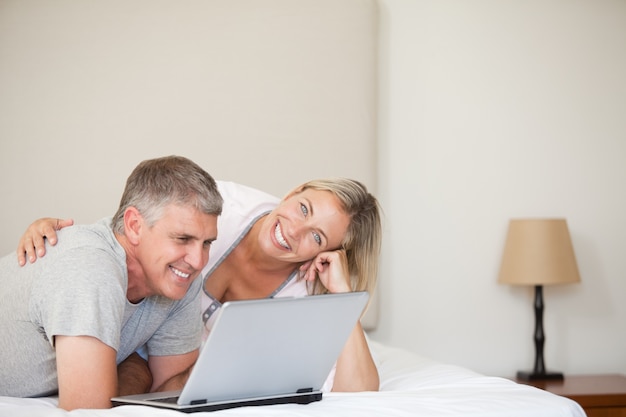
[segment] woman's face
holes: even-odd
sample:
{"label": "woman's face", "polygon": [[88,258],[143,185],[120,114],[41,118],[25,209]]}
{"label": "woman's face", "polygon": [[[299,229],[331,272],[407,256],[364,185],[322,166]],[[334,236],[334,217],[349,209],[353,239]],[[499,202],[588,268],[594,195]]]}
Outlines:
{"label": "woman's face", "polygon": [[313,258],[320,252],[339,249],[349,226],[350,218],[343,210],[337,197],[331,192],[311,189],[307,189],[302,192],[289,195],[265,218],[259,237],[259,243],[262,249],[268,256],[290,262],[303,262]]}

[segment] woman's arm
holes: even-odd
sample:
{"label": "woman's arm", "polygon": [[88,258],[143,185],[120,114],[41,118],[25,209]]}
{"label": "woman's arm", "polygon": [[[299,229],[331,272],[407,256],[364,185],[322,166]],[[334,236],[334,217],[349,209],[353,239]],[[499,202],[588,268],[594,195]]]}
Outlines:
{"label": "woman's arm", "polygon": [[32,223],[26,230],[19,241],[17,250],[18,262],[20,266],[25,266],[27,257],[30,263],[35,262],[37,258],[45,256],[45,238],[47,238],[51,245],[55,245],[57,241],[56,231],[68,226],[73,225],[74,221],[71,219],[45,218],[41,218]]}
{"label": "woman's arm", "polygon": [[379,391],[379,375],[367,343],[364,332],[359,322],[357,323],[350,336],[339,357],[337,362],[334,381],[332,391],[341,392],[372,391]]}
{"label": "woman's arm", "polygon": [[[363,330],[359,322],[357,322],[337,361],[334,381],[332,390],[340,392],[355,391],[379,391],[379,375],[373,359]],[[304,264],[300,269],[304,274],[304,278],[310,281],[318,277],[326,289],[333,293],[349,292],[352,290],[350,286],[348,262],[345,251],[339,250],[331,252],[323,252],[311,261]]]}

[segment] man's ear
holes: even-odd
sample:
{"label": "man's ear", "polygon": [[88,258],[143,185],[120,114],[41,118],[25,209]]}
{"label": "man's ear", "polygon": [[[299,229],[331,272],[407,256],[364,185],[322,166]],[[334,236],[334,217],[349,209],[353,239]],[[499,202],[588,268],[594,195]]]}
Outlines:
{"label": "man's ear", "polygon": [[124,213],[124,226],[125,236],[128,241],[133,244],[138,244],[144,223],[144,220],[141,214],[136,207],[131,206],[126,209]]}

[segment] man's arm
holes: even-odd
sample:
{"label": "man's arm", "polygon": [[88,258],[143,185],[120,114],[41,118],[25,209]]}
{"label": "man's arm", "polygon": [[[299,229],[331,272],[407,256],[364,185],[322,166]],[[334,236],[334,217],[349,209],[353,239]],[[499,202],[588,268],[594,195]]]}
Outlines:
{"label": "man's arm", "polygon": [[152,376],[147,361],[142,358],[139,354],[133,353],[128,358],[118,365],[117,372],[118,372],[119,396],[138,394],[148,392],[152,386]]}
{"label": "man's arm", "polygon": [[188,353],[179,355],[161,356],[150,356],[148,362],[153,378],[153,382],[151,391],[165,391],[182,389],[197,358],[199,353],[198,349]]}
{"label": "man's arm", "polygon": [[55,341],[59,394],[59,407],[68,410],[80,408],[111,408],[111,403],[110,399],[117,394],[116,350],[96,338],[88,336],[55,336]]}

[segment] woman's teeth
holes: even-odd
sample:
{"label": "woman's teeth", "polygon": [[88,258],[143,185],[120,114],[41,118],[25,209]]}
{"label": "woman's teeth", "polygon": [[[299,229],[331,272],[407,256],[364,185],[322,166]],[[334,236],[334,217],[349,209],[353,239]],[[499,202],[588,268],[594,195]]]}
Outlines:
{"label": "woman's teeth", "polygon": [[283,236],[282,233],[280,226],[280,224],[277,224],[275,229],[275,233],[274,233],[277,240],[281,246],[287,249],[291,249],[290,248]]}

